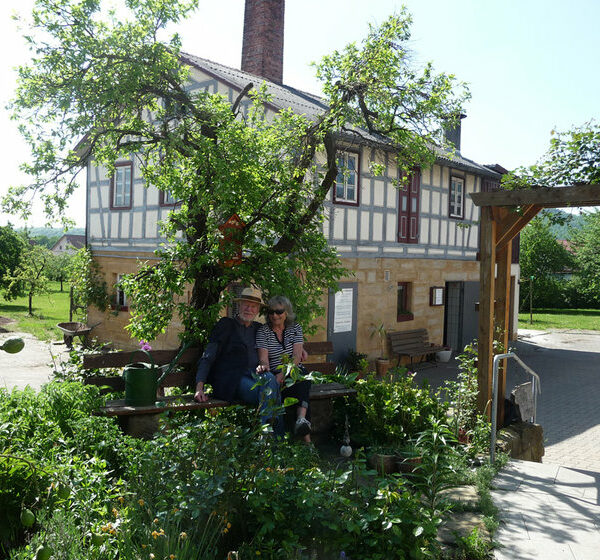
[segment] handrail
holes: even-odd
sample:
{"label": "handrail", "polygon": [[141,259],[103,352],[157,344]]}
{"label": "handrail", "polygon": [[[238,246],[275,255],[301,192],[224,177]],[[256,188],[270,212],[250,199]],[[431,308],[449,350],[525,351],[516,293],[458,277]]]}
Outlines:
{"label": "handrail", "polygon": [[534,404],[534,413],[530,420],[535,424],[537,408],[537,394],[541,394],[541,382],[538,374],[536,373],[528,366],[513,352],[495,355],[493,359],[492,399],[492,416],[490,452],[490,462],[493,463],[495,459],[496,431],[497,425],[498,383],[498,376],[499,362],[504,359],[513,358],[533,377],[532,386],[532,393]]}

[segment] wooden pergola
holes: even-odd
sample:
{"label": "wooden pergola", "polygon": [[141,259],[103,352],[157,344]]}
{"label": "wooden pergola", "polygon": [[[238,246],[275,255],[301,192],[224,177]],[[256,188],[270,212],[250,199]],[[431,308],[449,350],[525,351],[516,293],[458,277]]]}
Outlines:
{"label": "wooden pergola", "polygon": [[[550,188],[542,187],[509,191],[504,190],[474,193],[470,195],[475,205],[481,208],[480,235],[480,294],[479,317],[478,358],[478,382],[479,386],[478,405],[479,411],[491,416],[493,352],[494,337],[504,349],[508,348],[509,315],[512,308],[510,284],[512,241],[534,216],[544,208],[600,206],[600,185],[581,185],[577,186]],[[506,360],[503,360],[498,381],[498,424],[502,425],[504,417],[504,405],[502,396],[506,388]]]}

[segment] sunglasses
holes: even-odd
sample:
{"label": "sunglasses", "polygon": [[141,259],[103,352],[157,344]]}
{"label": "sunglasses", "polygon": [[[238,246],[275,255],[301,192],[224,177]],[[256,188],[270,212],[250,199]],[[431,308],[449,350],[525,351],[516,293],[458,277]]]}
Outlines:
{"label": "sunglasses", "polygon": [[286,312],[285,311],[284,309],[269,309],[268,312],[269,315],[275,314],[277,315],[281,315]]}

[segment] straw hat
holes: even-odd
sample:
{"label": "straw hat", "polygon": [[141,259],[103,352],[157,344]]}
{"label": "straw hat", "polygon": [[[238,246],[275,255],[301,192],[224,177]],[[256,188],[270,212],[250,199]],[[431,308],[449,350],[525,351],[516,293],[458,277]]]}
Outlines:
{"label": "straw hat", "polygon": [[244,288],[240,295],[233,300],[236,301],[247,301],[260,304],[260,305],[264,305],[262,297],[261,291],[254,287],[248,287]]}

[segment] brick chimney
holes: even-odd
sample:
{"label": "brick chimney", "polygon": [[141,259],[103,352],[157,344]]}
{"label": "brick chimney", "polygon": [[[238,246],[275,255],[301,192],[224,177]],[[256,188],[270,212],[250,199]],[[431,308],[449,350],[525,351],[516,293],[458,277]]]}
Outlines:
{"label": "brick chimney", "polygon": [[461,150],[461,123],[462,119],[466,118],[466,114],[460,114],[456,122],[452,124],[452,125],[448,123],[444,126],[443,131],[445,140],[455,147],[455,149],[459,154]]}
{"label": "brick chimney", "polygon": [[241,70],[258,75],[270,81],[282,84],[283,70],[284,17],[285,0],[246,0],[245,9],[242,55]]}

